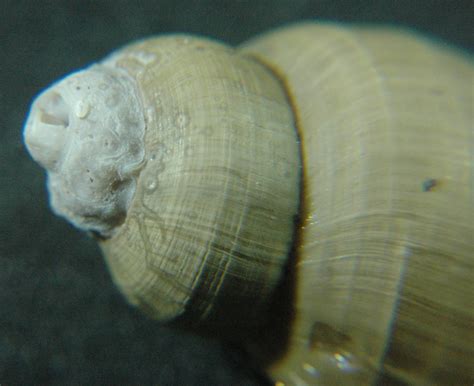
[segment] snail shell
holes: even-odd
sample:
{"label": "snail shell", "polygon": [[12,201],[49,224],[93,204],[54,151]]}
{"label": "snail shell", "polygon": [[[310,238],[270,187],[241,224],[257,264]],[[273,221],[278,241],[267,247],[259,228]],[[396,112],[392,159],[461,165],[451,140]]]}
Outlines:
{"label": "snail shell", "polygon": [[225,339],[241,340],[278,385],[325,384],[472,384],[474,348],[465,342],[474,341],[473,229],[473,135],[472,62],[460,54],[406,32],[385,28],[346,28],[329,24],[307,23],[271,32],[234,49],[207,39],[181,35],[160,37],[133,43],[102,61],[59,82],[36,98],[25,126],[25,142],[33,157],[47,169],[52,209],[97,236],[114,279],[129,301],[156,318],[218,332]]}

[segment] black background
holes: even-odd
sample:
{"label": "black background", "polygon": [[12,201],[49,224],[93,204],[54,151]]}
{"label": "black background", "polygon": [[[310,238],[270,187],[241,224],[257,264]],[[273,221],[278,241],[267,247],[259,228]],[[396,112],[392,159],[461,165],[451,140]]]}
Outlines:
{"label": "black background", "polygon": [[246,1],[42,1],[0,0],[0,381],[0,385],[31,384],[93,384],[224,385],[256,385],[264,383],[249,367],[239,350],[161,326],[127,305],[112,283],[96,243],[52,214],[48,208],[43,172],[27,155],[21,141],[21,130],[31,100],[38,91],[65,74],[89,64],[131,40],[159,33],[178,31],[208,35],[235,45],[264,30],[292,21],[311,18],[356,22],[381,22],[409,26],[469,50],[474,46],[474,2],[450,0],[440,1],[320,1],[312,0]]}

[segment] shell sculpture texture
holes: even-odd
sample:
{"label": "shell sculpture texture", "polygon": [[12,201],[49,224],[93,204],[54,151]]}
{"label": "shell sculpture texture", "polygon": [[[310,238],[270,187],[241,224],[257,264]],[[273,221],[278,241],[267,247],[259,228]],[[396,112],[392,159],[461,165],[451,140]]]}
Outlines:
{"label": "shell sculpture texture", "polygon": [[301,23],[264,34],[235,49],[207,38],[169,34],[132,43],[85,69],[71,74],[41,93],[33,103],[23,132],[30,155],[46,169],[52,210],[97,238],[113,278],[128,300],[153,317],[241,344],[277,385],[470,385],[474,383],[474,63],[468,55],[404,30],[386,27],[350,27],[327,23]]}

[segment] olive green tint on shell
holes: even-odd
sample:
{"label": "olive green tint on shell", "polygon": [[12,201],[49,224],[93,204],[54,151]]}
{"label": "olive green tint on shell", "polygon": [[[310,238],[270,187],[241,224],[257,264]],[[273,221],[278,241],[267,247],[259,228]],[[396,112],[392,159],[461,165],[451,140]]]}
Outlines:
{"label": "olive green tint on shell", "polygon": [[[267,369],[278,385],[342,384],[346,385],[389,384],[389,378],[397,384],[456,385],[473,383],[474,331],[473,113],[473,63],[448,48],[423,39],[411,33],[389,28],[344,28],[338,25],[309,23],[275,31],[252,40],[241,48],[244,53],[258,59],[282,77],[297,109],[304,173],[303,206],[305,210],[295,264],[296,287],[295,316],[285,354]],[[426,190],[426,181],[436,181],[436,186]]]}
{"label": "olive green tint on shell", "polygon": [[146,120],[146,164],[140,174],[134,199],[128,212],[126,222],[111,239],[103,241],[101,245],[114,279],[131,303],[138,305],[154,317],[165,320],[192,314],[195,325],[207,320],[220,321],[230,331],[238,325],[253,325],[264,310],[273,289],[279,280],[291,244],[299,194],[300,161],[293,115],[280,84],[263,65],[237,54],[235,50],[205,39],[172,35],[131,44],[104,61],[106,65],[122,69],[135,79],[141,96]]}

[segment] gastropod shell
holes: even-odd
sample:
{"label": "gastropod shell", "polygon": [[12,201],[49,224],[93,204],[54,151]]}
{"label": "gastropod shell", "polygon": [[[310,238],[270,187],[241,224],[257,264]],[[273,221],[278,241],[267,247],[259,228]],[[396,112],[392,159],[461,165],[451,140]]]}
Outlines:
{"label": "gastropod shell", "polygon": [[124,47],[95,65],[66,77],[41,94],[33,104],[23,133],[31,156],[47,169],[51,207],[78,227],[96,235],[114,279],[128,300],[154,317],[201,330],[213,331],[224,339],[241,342],[278,385],[393,384],[422,385],[473,384],[474,331],[473,164],[473,64],[469,57],[405,31],[379,27],[348,27],[326,23],[303,23],[266,33],[235,49],[208,39],[178,34],[142,40]]}

